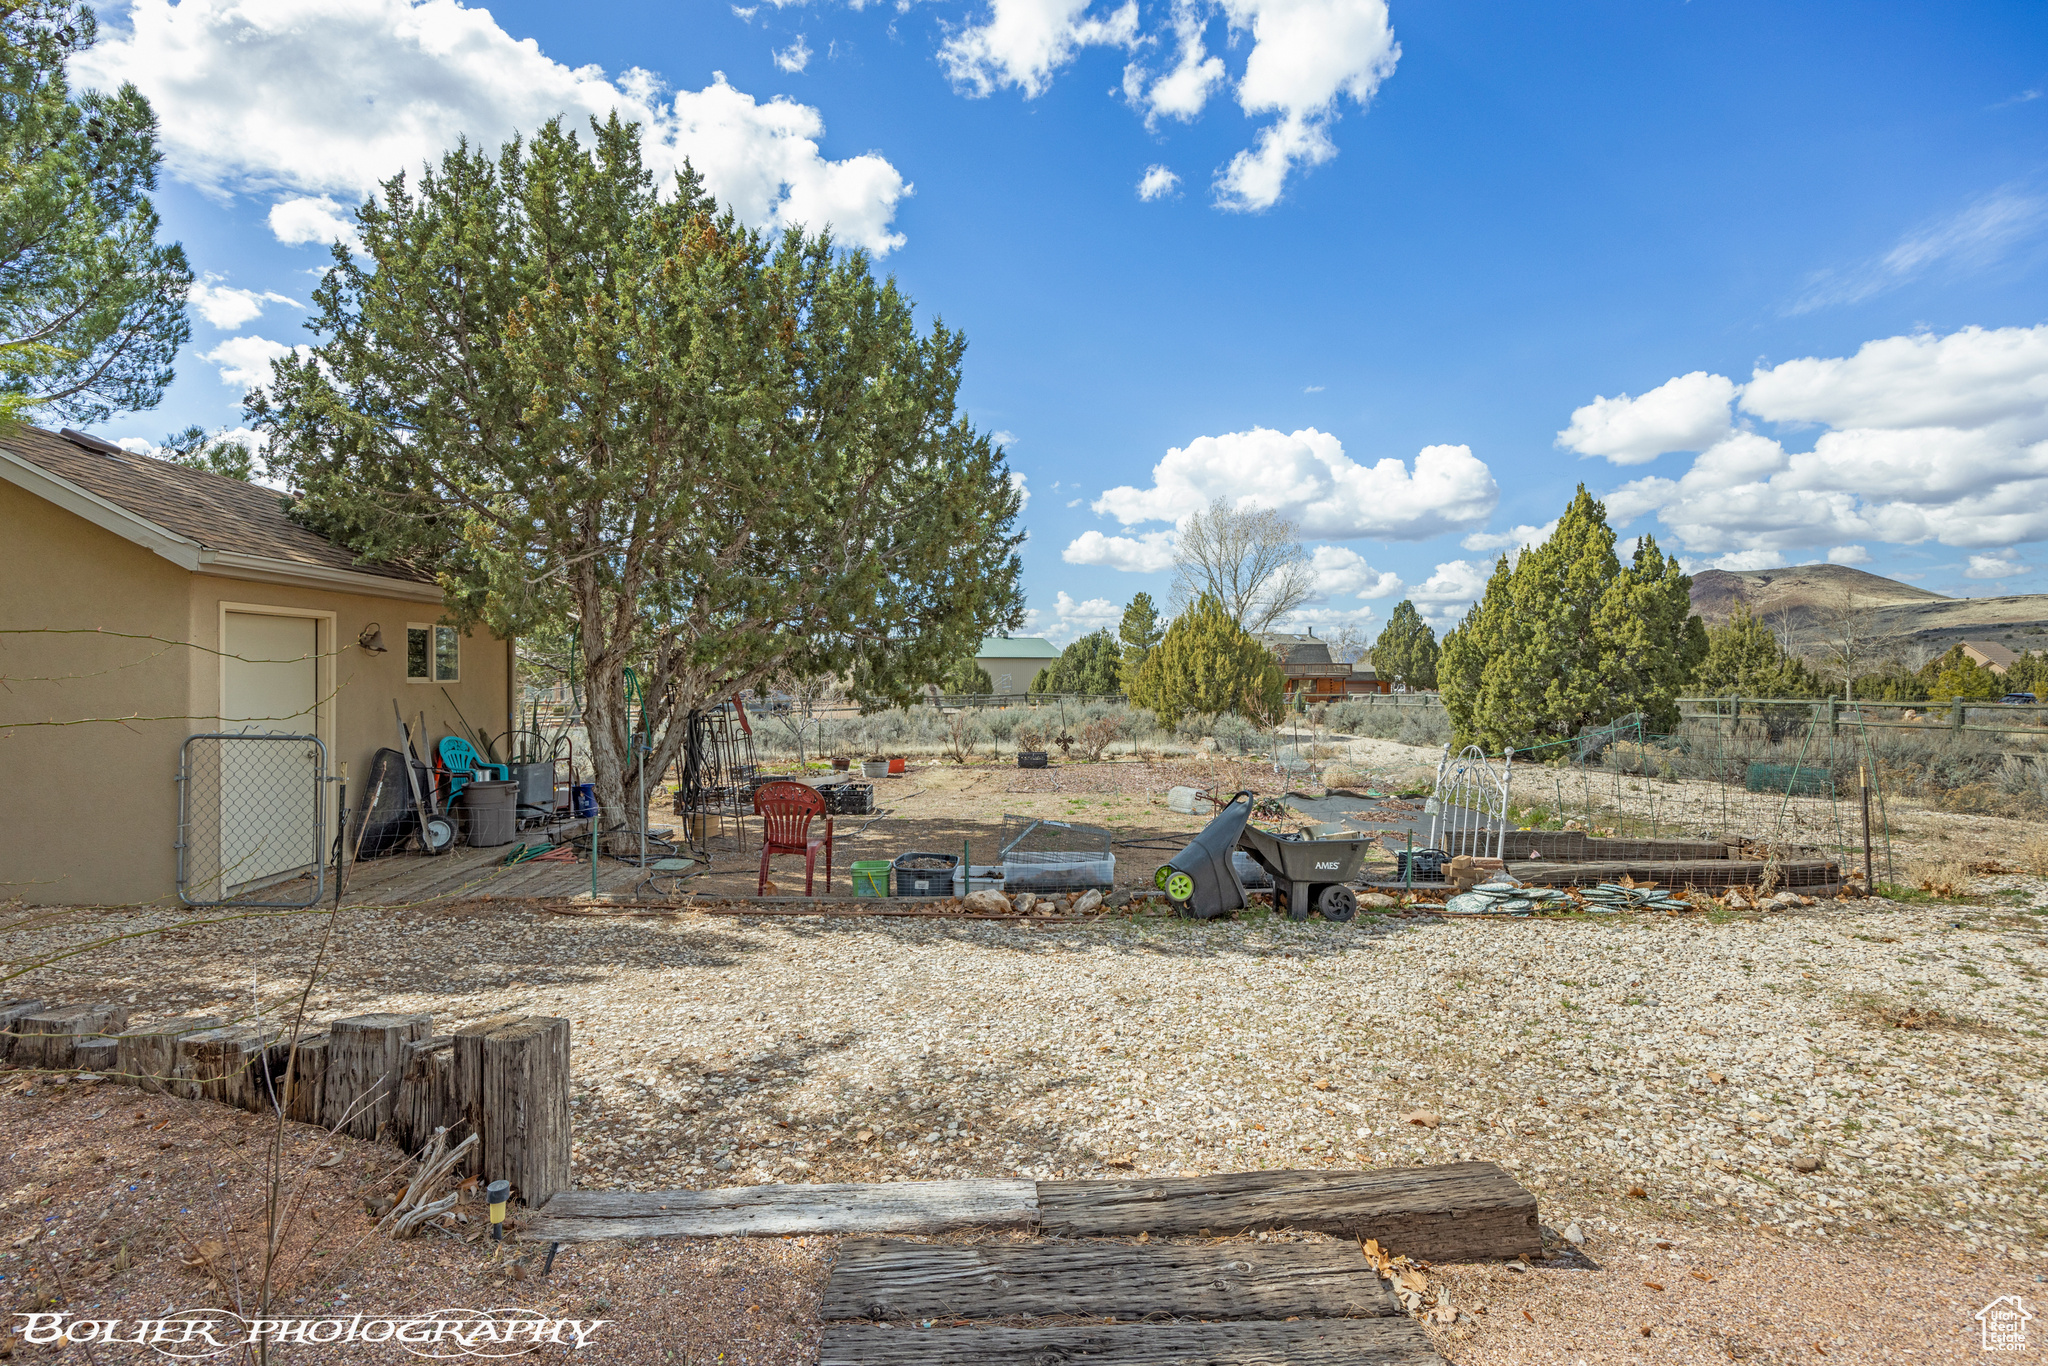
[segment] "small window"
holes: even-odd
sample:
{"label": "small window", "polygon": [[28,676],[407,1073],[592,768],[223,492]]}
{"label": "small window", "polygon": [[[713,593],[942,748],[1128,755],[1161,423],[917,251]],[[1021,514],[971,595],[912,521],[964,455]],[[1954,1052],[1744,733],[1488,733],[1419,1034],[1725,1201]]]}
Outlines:
{"label": "small window", "polygon": [[460,637],[456,628],[449,626],[435,626],[434,670],[436,682],[453,682],[459,679],[459,655]]}
{"label": "small window", "polygon": [[412,682],[456,682],[460,675],[460,632],[453,626],[416,624],[406,626],[406,678]]}

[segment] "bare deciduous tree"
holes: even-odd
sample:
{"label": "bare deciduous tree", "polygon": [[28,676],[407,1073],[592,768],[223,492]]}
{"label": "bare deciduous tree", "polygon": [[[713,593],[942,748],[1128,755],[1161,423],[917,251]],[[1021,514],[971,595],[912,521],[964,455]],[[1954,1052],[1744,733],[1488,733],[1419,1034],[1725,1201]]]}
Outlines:
{"label": "bare deciduous tree", "polygon": [[1213,595],[1239,627],[1255,634],[1268,630],[1276,620],[1314,597],[1314,576],[1296,524],[1272,509],[1238,509],[1219,497],[1205,510],[1194,513],[1176,535],[1176,569],[1173,593],[1176,607],[1184,607],[1204,594]]}
{"label": "bare deciduous tree", "polygon": [[1823,674],[1840,689],[1845,699],[1851,698],[1855,679],[1872,671],[1894,642],[1878,630],[1873,605],[1845,586],[1821,604],[1817,610],[1822,640],[1820,651]]}

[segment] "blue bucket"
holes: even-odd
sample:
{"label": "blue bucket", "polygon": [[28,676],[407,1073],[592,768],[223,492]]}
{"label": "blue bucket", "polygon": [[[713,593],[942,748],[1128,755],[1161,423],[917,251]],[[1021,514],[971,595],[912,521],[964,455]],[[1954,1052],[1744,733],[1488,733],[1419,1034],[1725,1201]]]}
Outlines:
{"label": "blue bucket", "polygon": [[591,817],[595,813],[594,783],[579,783],[572,786],[572,813],[574,817],[582,818]]}

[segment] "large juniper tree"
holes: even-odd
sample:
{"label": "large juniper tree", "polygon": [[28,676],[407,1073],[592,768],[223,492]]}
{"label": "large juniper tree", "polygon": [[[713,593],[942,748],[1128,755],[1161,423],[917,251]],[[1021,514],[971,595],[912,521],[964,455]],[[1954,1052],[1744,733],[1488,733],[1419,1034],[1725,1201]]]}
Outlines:
{"label": "large juniper tree", "polygon": [[[1017,505],[1000,452],[957,412],[963,337],[937,323],[921,334],[908,301],[862,255],[795,231],[772,240],[721,213],[690,170],[660,187],[642,166],[636,130],[613,117],[583,143],[556,123],[494,157],[460,146],[411,186],[400,176],[357,212],[364,261],[341,249],[316,294],[313,356],[283,360],[250,407],[302,516],[374,559],[409,557],[439,571],[449,617],[511,634],[555,622],[572,632],[584,684],[592,763],[603,820],[619,826],[639,804],[631,746],[644,715],[649,777],[666,769],[685,737],[684,717],[784,670],[843,677],[857,697],[901,702],[1019,616]],[[637,669],[647,701],[629,713],[626,668]]]}
{"label": "large juniper tree", "polygon": [[193,279],[180,246],[157,242],[158,218],[149,197],[160,161],[153,110],[135,87],[74,97],[67,86],[66,62],[96,39],[91,10],[54,0],[0,0],[0,421],[37,408],[82,425],[155,405],[173,376],[172,359],[190,335],[184,300]]}
{"label": "large juniper tree", "polygon": [[1381,679],[1399,683],[1410,692],[1436,688],[1439,645],[1434,632],[1423,619],[1411,600],[1404,599],[1396,607],[1371,648],[1372,665]]}
{"label": "large juniper tree", "polygon": [[1443,640],[1438,663],[1440,690],[1458,735],[1492,750],[1529,747],[1577,735],[1583,728],[1641,711],[1652,728],[1669,731],[1678,723],[1676,700],[1707,648],[1706,631],[1690,610],[1690,577],[1647,536],[1639,541],[1629,564],[1621,564],[1603,506],[1581,486],[1550,538],[1512,561],[1500,558],[1479,605]]}

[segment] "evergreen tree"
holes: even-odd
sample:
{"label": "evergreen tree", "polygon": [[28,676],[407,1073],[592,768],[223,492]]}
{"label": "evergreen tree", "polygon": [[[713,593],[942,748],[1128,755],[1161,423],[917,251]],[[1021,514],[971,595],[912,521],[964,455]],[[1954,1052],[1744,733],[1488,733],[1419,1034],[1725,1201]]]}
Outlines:
{"label": "evergreen tree", "polygon": [[2023,654],[2007,671],[2002,680],[2007,691],[2035,693],[2037,700],[2048,700],[2048,655],[2028,652]]}
{"label": "evergreen tree", "polygon": [[1677,722],[1676,698],[1704,652],[1707,639],[1689,610],[1690,578],[1646,536],[1639,543],[1629,566],[1621,565],[1602,505],[1581,485],[1551,537],[1510,563],[1503,555],[1480,602],[1462,625],[1446,636],[1439,663],[1439,685],[1459,738],[1493,752],[1507,747],[1526,748],[1569,737],[1625,714],[1643,712],[1651,725],[1669,731]]}
{"label": "evergreen tree", "polygon": [[160,221],[149,198],[161,159],[153,110],[132,84],[112,94],[71,95],[65,69],[68,59],[93,45],[97,31],[91,9],[54,0],[5,0],[0,5],[0,420],[38,408],[85,427],[115,413],[153,408],[173,377],[172,360],[190,334],[185,299],[193,278],[180,246],[156,241]]}
{"label": "evergreen tree", "polygon": [[1148,593],[1139,590],[1127,606],[1120,624],[1118,634],[1122,647],[1119,688],[1128,694],[1147,655],[1159,642],[1163,631],[1155,605]]}
{"label": "evergreen tree", "polygon": [[942,684],[948,694],[983,696],[992,695],[994,686],[991,676],[971,656],[956,661],[947,671]]}
{"label": "evergreen tree", "polygon": [[254,459],[248,447],[223,436],[210,436],[202,426],[195,424],[165,438],[158,452],[159,457],[181,465],[248,482],[253,480],[255,473]]}
{"label": "evergreen tree", "polygon": [[1926,698],[1931,702],[1977,701],[1994,699],[2009,690],[2000,676],[1967,656],[1959,643],[1942,655],[1931,661],[1919,672],[1926,690]]}
{"label": "evergreen tree", "polygon": [[1404,599],[1395,608],[1371,649],[1372,664],[1381,679],[1400,684],[1409,691],[1434,689],[1437,685],[1439,646],[1434,632],[1422,618],[1410,600]]}
{"label": "evergreen tree", "polygon": [[1438,675],[1440,695],[1460,742],[1480,735],[1480,702],[1486,663],[1494,652],[1507,648],[1512,607],[1512,567],[1507,556],[1499,557],[1482,596],[1459,625],[1446,632],[1439,650]]}
{"label": "evergreen tree", "polygon": [[1607,717],[1640,712],[1650,729],[1667,734],[1676,731],[1680,716],[1677,701],[1704,655],[1705,630],[1690,608],[1690,576],[1684,574],[1675,558],[1663,555],[1652,536],[1644,536],[1638,543],[1630,565],[1609,582],[1595,616],[1595,629],[1601,646],[1600,665],[1604,693],[1596,705]]}
{"label": "evergreen tree", "polygon": [[1704,696],[1759,698],[1800,698],[1820,696],[1823,688],[1801,659],[1785,651],[1777,634],[1744,603],[1738,602],[1725,623],[1706,629],[1707,649],[1691,680],[1691,687]]}
{"label": "evergreen tree", "polygon": [[1218,600],[1206,594],[1170,623],[1157,647],[1151,650],[1139,671],[1131,701],[1154,711],[1163,723],[1172,727],[1184,714],[1234,712],[1265,725],[1278,715],[1283,704],[1284,675],[1272,655],[1253,635],[1237,624]]}
{"label": "evergreen tree", "polygon": [[1122,654],[1116,638],[1106,628],[1081,637],[1070,644],[1053,664],[1039,673],[1032,683],[1031,691],[1041,693],[1113,694],[1121,691]]}
{"label": "evergreen tree", "polygon": [[[645,169],[638,130],[616,117],[593,123],[589,147],[555,120],[496,154],[460,145],[414,183],[398,176],[356,212],[363,255],[339,247],[314,299],[315,354],[283,358],[247,404],[300,516],[373,561],[408,557],[437,567],[449,619],[511,635],[573,621],[601,826],[623,827],[644,804],[629,738],[642,720],[654,738],[643,768],[651,780],[676,760],[691,711],[785,673],[841,678],[858,701],[903,703],[1020,616],[1017,494],[997,448],[958,408],[965,338],[939,324],[920,329],[910,300],[871,271],[867,255],[794,230],[773,239],[720,211],[688,164],[665,185]],[[628,708],[624,670],[632,665],[644,690],[644,710]]]}

